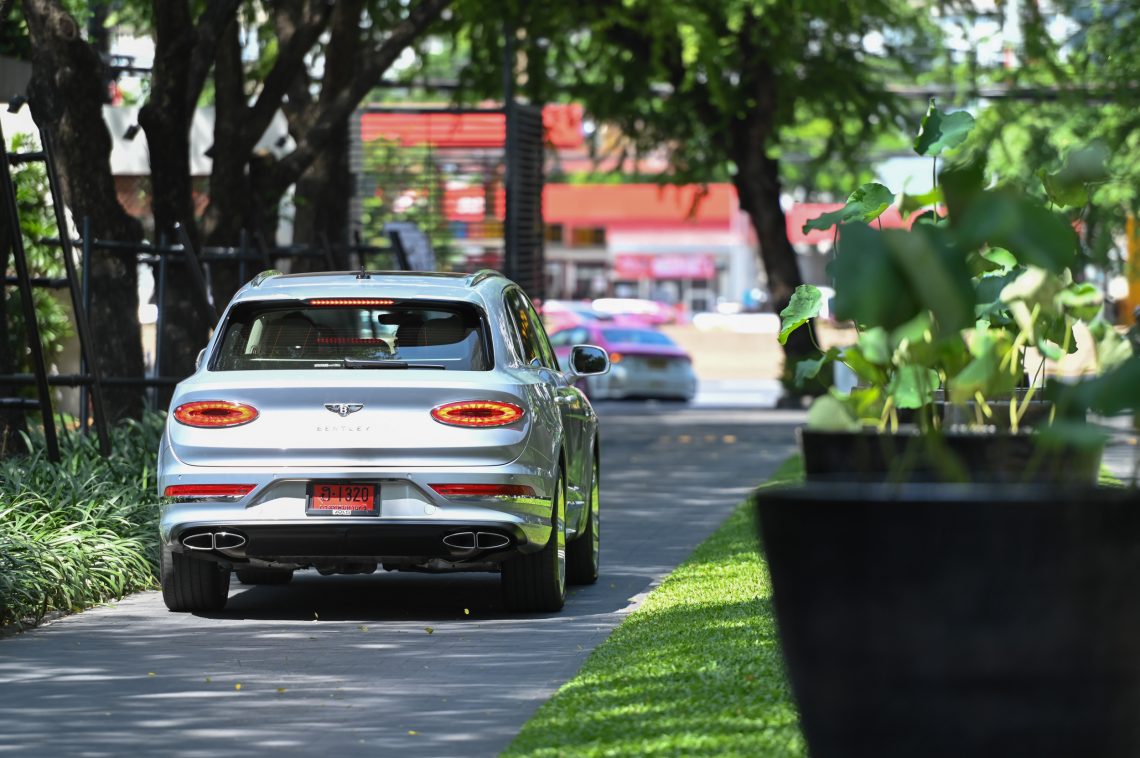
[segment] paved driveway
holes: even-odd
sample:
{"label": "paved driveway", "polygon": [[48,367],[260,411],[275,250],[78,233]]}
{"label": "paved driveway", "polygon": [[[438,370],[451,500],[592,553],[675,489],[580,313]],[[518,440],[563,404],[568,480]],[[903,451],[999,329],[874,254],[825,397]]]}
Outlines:
{"label": "paved driveway", "polygon": [[595,587],[573,589],[562,614],[511,616],[500,608],[497,576],[393,574],[341,577],[299,574],[288,587],[232,587],[228,610],[212,616],[167,613],[157,592],[140,593],[116,604],[65,618],[27,633],[0,640],[0,753],[53,755],[293,755],[494,756],[505,747],[542,702],[577,671],[587,656],[659,580],[717,527],[754,484],[764,479],[793,449],[793,429],[803,414],[756,410],[687,408],[673,404],[609,403],[598,406],[603,420],[603,576]]}

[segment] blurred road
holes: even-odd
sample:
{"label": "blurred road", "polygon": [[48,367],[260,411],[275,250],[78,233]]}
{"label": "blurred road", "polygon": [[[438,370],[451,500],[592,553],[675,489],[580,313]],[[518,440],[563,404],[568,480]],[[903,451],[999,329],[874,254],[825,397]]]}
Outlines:
{"label": "blurred road", "polygon": [[167,613],[157,592],[148,592],[0,641],[0,753],[107,756],[313,755],[497,756],[541,703],[576,672],[587,656],[663,577],[692,551],[793,449],[793,430],[804,414],[757,409],[770,384],[707,384],[694,404],[613,402],[598,404],[603,426],[603,576],[596,586],[573,589],[562,614],[511,616],[500,607],[497,576],[392,574],[326,578],[306,572],[286,587],[233,587],[227,612],[210,616]]}

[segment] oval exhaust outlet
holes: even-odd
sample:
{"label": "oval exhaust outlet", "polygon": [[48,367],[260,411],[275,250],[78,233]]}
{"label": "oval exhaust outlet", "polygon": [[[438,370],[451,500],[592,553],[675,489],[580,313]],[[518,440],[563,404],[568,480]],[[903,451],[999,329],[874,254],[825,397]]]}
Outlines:
{"label": "oval exhaust outlet", "polygon": [[479,549],[492,550],[507,547],[510,543],[509,538],[504,535],[498,533],[478,532],[476,536],[476,544]]}
{"label": "oval exhaust outlet", "polygon": [[212,550],[214,546],[213,534],[209,533],[198,533],[187,536],[182,539],[183,546],[190,550],[205,551]]}
{"label": "oval exhaust outlet", "polygon": [[474,532],[460,532],[447,535],[442,540],[444,544],[450,548],[458,550],[472,550],[476,548],[477,540]]}
{"label": "oval exhaust outlet", "polygon": [[220,531],[213,534],[213,540],[214,548],[219,550],[236,549],[245,545],[247,541],[244,535]]}

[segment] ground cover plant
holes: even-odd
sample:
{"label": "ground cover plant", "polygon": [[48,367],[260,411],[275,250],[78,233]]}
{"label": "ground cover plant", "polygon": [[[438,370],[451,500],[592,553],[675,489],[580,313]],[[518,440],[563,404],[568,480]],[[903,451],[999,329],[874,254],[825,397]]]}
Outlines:
{"label": "ground cover plant", "polygon": [[73,611],[155,585],[158,505],[154,479],[155,452],[164,419],[155,413],[141,422],[128,421],[113,429],[113,455],[103,458],[93,437],[72,433],[61,438],[62,463],[51,464],[41,446],[32,441],[30,455],[0,460],[0,628],[38,622],[52,611]]}
{"label": "ground cover plant", "polygon": [[[799,756],[807,754],[785,674],[774,619],[767,571],[760,557],[753,508],[746,502],[647,598],[645,602],[590,656],[579,673],[537,712],[506,751],[505,756],[699,755],[734,756]],[[788,461],[764,487],[802,482],[802,464],[798,456]]]}

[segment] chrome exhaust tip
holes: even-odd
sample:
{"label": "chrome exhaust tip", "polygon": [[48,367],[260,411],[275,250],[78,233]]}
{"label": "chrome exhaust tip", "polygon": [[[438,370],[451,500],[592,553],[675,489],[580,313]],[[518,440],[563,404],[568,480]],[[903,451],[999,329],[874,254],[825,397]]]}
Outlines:
{"label": "chrome exhaust tip", "polygon": [[247,539],[241,534],[220,531],[213,534],[213,545],[216,550],[230,550],[243,547],[247,543]]}
{"label": "chrome exhaust tip", "polygon": [[214,541],[213,534],[206,532],[185,536],[181,541],[183,546],[189,550],[202,551],[214,550]]}
{"label": "chrome exhaust tip", "polygon": [[498,533],[478,532],[476,535],[476,545],[479,549],[488,550],[494,550],[506,547],[510,544],[510,539],[504,535]]}
{"label": "chrome exhaust tip", "polygon": [[477,545],[476,533],[467,531],[469,532],[460,532],[447,535],[442,540],[446,546],[455,550],[474,550]]}

